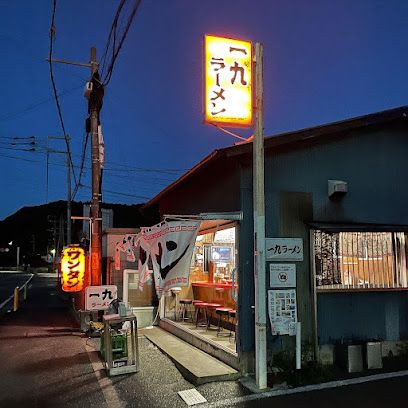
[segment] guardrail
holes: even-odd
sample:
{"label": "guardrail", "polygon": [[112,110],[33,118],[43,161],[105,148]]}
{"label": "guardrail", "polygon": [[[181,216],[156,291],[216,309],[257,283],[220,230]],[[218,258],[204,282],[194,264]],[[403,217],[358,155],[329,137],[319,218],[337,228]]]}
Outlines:
{"label": "guardrail", "polygon": [[23,291],[23,300],[25,301],[27,298],[27,287],[34,275],[32,273],[31,275],[25,283],[20,287],[16,286],[13,293],[10,297],[0,304],[0,312],[9,302],[13,301],[13,312],[15,312],[18,310],[20,302],[20,292]]}

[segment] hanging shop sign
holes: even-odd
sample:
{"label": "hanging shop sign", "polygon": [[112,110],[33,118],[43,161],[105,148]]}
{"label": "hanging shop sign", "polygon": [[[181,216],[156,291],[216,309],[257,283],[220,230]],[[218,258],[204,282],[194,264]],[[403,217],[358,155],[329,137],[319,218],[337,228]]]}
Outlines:
{"label": "hanging shop sign", "polygon": [[252,46],[251,42],[206,35],[205,38],[204,62],[205,66],[205,80],[204,99],[205,121],[207,123],[233,127],[250,127],[252,124]]}
{"label": "hanging shop sign", "polygon": [[67,292],[75,292],[80,291],[84,288],[85,268],[85,253],[84,249],[78,246],[69,246],[63,250],[61,262],[61,273],[62,289]]}
{"label": "hanging shop sign", "polygon": [[296,289],[283,289],[279,290],[268,290],[268,308],[271,326],[272,335],[295,335],[296,331],[297,314],[296,293]]}
{"label": "hanging shop sign", "polygon": [[296,264],[276,263],[271,263],[270,266],[270,287],[280,287],[285,288],[296,287]]}
{"label": "hanging shop sign", "polygon": [[273,261],[303,261],[303,238],[266,238],[265,247],[266,245],[266,260]]}
{"label": "hanging shop sign", "polygon": [[90,286],[86,287],[85,292],[85,306],[86,310],[104,310],[108,309],[111,302],[115,299],[117,299],[117,285],[101,285],[99,286]]}

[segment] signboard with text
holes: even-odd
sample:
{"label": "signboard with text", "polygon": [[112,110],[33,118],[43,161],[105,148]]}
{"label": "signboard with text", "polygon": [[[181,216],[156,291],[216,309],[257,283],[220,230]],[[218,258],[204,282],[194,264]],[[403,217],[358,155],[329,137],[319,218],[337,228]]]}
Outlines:
{"label": "signboard with text", "polygon": [[266,242],[265,250],[266,260],[273,261],[303,261],[303,238],[266,238]]}
{"label": "signboard with text", "polygon": [[278,263],[270,264],[270,287],[285,287],[287,288],[292,287],[296,287],[296,265],[294,264]]}
{"label": "signboard with text", "polygon": [[205,122],[208,123],[234,127],[250,127],[252,124],[252,46],[251,42],[206,35],[205,40],[204,62],[205,82],[204,108],[205,112]]}
{"label": "signboard with text", "polygon": [[112,300],[117,299],[117,285],[100,285],[98,286],[90,286],[86,287],[85,292],[85,310],[107,310]]}
{"label": "signboard with text", "polygon": [[84,286],[85,270],[85,254],[84,249],[78,246],[73,245],[64,249],[62,253],[61,264],[61,282],[63,291],[70,292],[77,292],[82,290]]}

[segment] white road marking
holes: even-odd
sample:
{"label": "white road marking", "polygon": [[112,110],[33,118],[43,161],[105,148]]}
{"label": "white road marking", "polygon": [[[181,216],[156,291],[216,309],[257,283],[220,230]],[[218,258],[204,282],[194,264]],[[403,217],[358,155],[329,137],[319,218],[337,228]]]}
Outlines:
{"label": "white road marking", "polygon": [[95,352],[95,349],[86,344],[85,346],[86,350],[100,387],[106,401],[107,407],[112,408],[122,408],[126,406],[126,405],[119,397],[109,377],[106,376],[104,365],[97,356]]}
{"label": "white road marking", "polygon": [[[13,294],[6,300],[0,304],[0,310],[8,303],[14,298],[14,288],[13,290]],[[24,284],[19,287],[19,291],[21,291],[23,288],[25,286],[30,282],[34,275],[32,273],[31,275]],[[2,271],[0,271],[2,273],[13,273],[8,271],[7,272],[3,271]],[[20,296],[22,296],[21,294]]]}

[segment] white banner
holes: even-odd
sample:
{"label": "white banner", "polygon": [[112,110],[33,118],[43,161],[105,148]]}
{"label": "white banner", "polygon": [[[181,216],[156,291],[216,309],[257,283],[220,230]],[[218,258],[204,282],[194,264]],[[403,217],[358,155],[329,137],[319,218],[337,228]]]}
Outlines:
{"label": "white banner", "polygon": [[178,286],[188,286],[189,282],[190,265],[196,238],[199,229],[200,221],[188,220],[182,221],[164,221],[151,227],[143,227],[138,235],[130,235],[124,236],[123,241],[118,243],[116,248],[115,267],[120,269],[120,253],[125,252],[128,261],[134,262],[137,260],[138,264],[139,278],[139,289],[143,290],[143,284],[148,280],[149,276],[148,264],[150,259],[153,267],[156,291],[159,299],[163,291]]}
{"label": "white banner", "polygon": [[[166,221],[149,228],[142,228],[140,241],[141,249],[146,249],[146,259],[150,256],[153,266],[154,275],[157,294],[160,297],[163,291],[178,286],[188,286],[189,282],[190,265],[196,238],[199,229],[200,221]],[[139,271],[145,271],[147,259],[141,269],[139,264]],[[144,258],[141,254],[140,259]]]}

